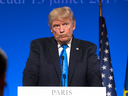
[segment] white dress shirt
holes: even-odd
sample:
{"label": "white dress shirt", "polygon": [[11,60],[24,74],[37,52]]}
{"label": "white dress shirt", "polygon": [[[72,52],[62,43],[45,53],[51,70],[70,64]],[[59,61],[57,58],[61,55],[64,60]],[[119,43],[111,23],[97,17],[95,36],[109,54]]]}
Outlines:
{"label": "white dress shirt", "polygon": [[[66,48],[67,57],[68,63],[68,67],[69,65],[70,52],[71,47],[72,37],[71,39],[67,45],[69,46]],[[63,49],[59,43],[58,42],[58,47],[59,55],[60,57],[61,52]]]}

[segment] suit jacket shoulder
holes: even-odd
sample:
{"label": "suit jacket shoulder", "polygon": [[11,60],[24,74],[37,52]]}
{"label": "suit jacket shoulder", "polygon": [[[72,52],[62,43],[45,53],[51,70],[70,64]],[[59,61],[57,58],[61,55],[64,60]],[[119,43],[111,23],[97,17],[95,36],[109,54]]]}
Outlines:
{"label": "suit jacket shoulder", "polygon": [[84,51],[85,49],[86,52],[90,50],[91,49],[96,49],[94,50],[96,53],[97,46],[93,43],[88,41],[77,39],[75,39],[75,42],[79,43],[76,45],[80,46],[80,48]]}
{"label": "suit jacket shoulder", "polygon": [[52,37],[47,37],[45,38],[39,38],[31,41],[31,43],[33,43],[38,45],[42,44],[40,45],[48,45],[46,44],[51,43],[51,40],[55,39]]}
{"label": "suit jacket shoulder", "polygon": [[42,47],[45,52],[48,48],[49,49],[51,42],[55,42],[54,43],[56,42],[54,38],[55,37],[48,37],[44,38],[40,38],[33,40],[32,39],[30,46],[31,44],[30,49],[33,49],[34,46],[38,51],[41,50],[42,50]]}

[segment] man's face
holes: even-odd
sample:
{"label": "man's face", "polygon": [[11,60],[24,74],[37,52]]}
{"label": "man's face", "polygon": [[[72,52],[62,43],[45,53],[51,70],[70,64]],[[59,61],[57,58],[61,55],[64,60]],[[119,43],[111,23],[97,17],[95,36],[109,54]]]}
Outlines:
{"label": "man's face", "polygon": [[74,25],[70,19],[65,19],[63,20],[59,21],[61,20],[57,20],[53,21],[50,28],[53,34],[55,39],[56,39],[57,43],[58,41],[60,45],[67,44],[68,44],[68,43],[72,37],[73,32],[75,28],[75,23]]}

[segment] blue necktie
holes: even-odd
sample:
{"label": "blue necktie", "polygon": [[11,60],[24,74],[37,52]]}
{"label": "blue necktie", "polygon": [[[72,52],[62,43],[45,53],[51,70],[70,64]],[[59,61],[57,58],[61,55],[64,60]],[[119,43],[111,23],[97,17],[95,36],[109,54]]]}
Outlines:
{"label": "blue necktie", "polygon": [[[61,52],[60,57],[60,64],[62,72],[62,86],[66,86],[64,87],[68,86],[68,64],[67,57],[66,48],[69,46],[67,45],[64,45],[60,46],[64,48],[63,49]],[[62,57],[63,57],[63,58],[62,59]],[[62,65],[63,65],[63,66],[62,67]]]}

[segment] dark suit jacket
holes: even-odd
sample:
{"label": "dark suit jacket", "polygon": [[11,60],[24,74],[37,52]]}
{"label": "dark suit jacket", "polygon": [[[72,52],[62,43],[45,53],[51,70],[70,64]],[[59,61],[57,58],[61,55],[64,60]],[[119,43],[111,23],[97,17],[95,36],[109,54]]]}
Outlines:
{"label": "dark suit jacket", "polygon": [[[48,38],[43,38],[37,39],[31,42],[31,46],[30,48],[31,50],[28,58],[26,64],[25,68],[23,72],[23,85],[31,86],[59,86],[60,84],[61,73],[59,57],[58,48],[56,40],[52,37]],[[68,86],[102,86],[102,83],[100,69],[97,58],[96,51],[96,45],[90,42],[77,39],[73,38],[72,40],[71,47],[69,63],[68,80]],[[76,48],[78,49],[79,47],[79,50],[76,50]]]}

